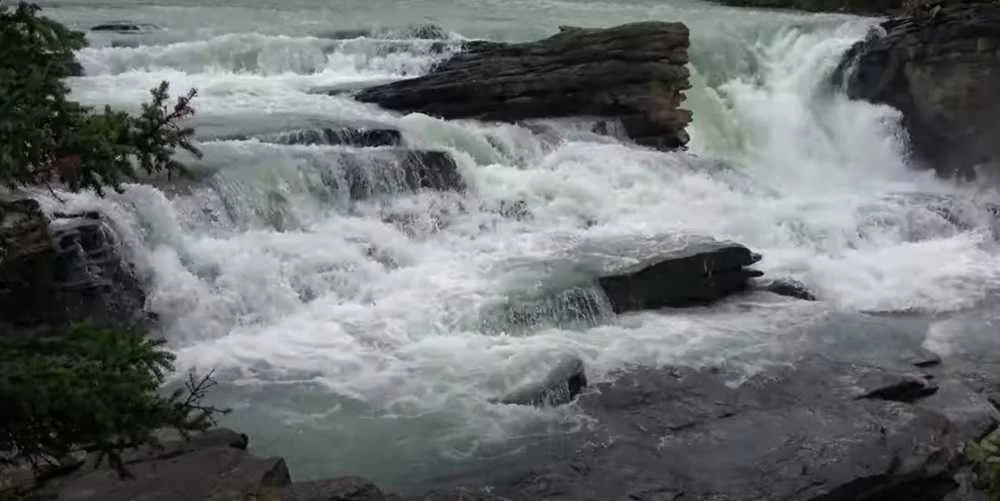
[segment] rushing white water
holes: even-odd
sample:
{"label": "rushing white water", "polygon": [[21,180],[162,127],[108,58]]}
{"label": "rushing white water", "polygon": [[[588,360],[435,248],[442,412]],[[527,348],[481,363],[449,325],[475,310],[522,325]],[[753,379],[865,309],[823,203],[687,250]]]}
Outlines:
{"label": "rushing white water", "polygon": [[[941,316],[976,305],[1000,286],[1000,264],[990,220],[975,205],[998,198],[989,190],[951,185],[910,168],[896,110],[848,100],[827,82],[841,55],[875,20],[728,9],[703,3],[431,0],[381,4],[298,0],[277,9],[244,1],[211,6],[177,1],[158,6],[77,0],[50,7],[45,13],[81,27],[120,17],[164,25],[164,34],[135,47],[113,47],[103,38],[79,54],[88,76],[71,81],[76,99],[134,109],[159,80],[169,80],[175,90],[197,87],[197,126],[205,137],[328,123],[374,122],[400,129],[408,147],[449,151],[470,188],[464,193],[390,191],[353,203],[323,178],[340,175],[348,161],[371,165],[392,161],[387,150],[346,151],[342,146],[286,146],[250,141],[205,141],[204,181],[173,191],[138,184],[103,201],[89,195],[67,196],[71,206],[99,207],[110,215],[152,281],[147,308],[159,314],[181,369],[215,369],[223,383],[215,397],[238,410],[226,423],[250,433],[259,451],[288,456],[297,478],[354,472],[406,487],[454,467],[454,460],[508,452],[513,438],[570,429],[582,423],[572,408],[546,411],[488,404],[487,399],[542,376],[561,356],[580,356],[594,380],[629,363],[742,364],[787,350],[805,332],[839,315],[870,311],[912,311]],[[519,40],[551,34],[560,23],[596,26],[649,18],[686,21],[692,30],[693,84],[686,105],[695,112],[690,153],[657,153],[589,134],[565,121],[544,122],[546,134],[515,125],[445,122],[418,114],[401,116],[341,98],[308,92],[318,86],[363,84],[418,74],[456,47],[438,40],[404,39],[409,25],[436,22],[454,39],[473,37]],[[706,235],[742,242],[766,256],[759,266],[767,275],[800,279],[822,299],[811,304],[752,294],[715,307],[613,316],[598,309],[573,322],[550,321],[524,327],[503,322],[506,305],[578,284],[585,263],[618,262],[662,248],[664,237]],[[382,29],[383,38],[334,39],[325,34],[358,27]],[[498,215],[497,206],[522,201],[531,216],[519,220]],[[931,328],[929,343],[946,344],[951,319]],[[953,219],[936,209],[950,206]]]}

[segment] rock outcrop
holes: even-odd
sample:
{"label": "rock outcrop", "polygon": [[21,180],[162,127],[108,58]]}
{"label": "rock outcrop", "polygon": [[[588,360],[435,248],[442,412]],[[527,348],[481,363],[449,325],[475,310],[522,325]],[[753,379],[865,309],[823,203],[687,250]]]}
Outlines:
{"label": "rock outcrop", "polygon": [[121,248],[113,230],[99,213],[57,214],[50,220],[35,200],[24,198],[0,202],[0,241],[7,254],[0,259],[0,329],[28,329],[53,327],[81,321],[90,321],[99,325],[130,326],[145,321],[142,312],[145,296],[134,271],[121,253]]}
{"label": "rock outcrop", "polygon": [[747,288],[749,279],[760,276],[762,272],[745,267],[760,261],[761,256],[739,244],[724,242],[704,242],[695,244],[658,256],[654,259],[627,269],[599,277],[598,283],[610,302],[615,313],[630,311],[707,304]]}
{"label": "rock outcrop", "polygon": [[688,57],[689,31],[682,23],[642,22],[605,29],[564,28],[558,35],[537,42],[514,44],[483,42],[466,44],[466,51],[446,60],[424,76],[369,88],[355,95],[358,100],[377,104],[388,109],[409,112],[419,112],[448,119],[469,118],[491,121],[516,121],[526,119],[577,116],[601,117],[619,121],[628,135],[639,144],[664,149],[682,148],[689,140],[684,128],[691,121],[691,112],[679,108],[689,84]]}
{"label": "rock outcrop", "polygon": [[849,49],[836,74],[851,98],[887,104],[902,111],[914,151],[918,157],[945,177],[973,178],[978,175],[1000,181],[1000,144],[995,139],[1000,136],[1000,100],[996,97],[1000,84],[1000,5],[992,3],[941,6],[884,22],[881,27],[887,33],[882,36],[873,36]]}
{"label": "rock outcrop", "polygon": [[[994,428],[1000,415],[986,397],[963,382],[942,378],[932,386],[924,373],[902,373],[878,367],[807,357],[791,365],[768,368],[734,389],[717,371],[680,368],[632,368],[580,395],[578,405],[599,423],[594,435],[583,434],[572,441],[577,447],[563,458],[513,463],[491,480],[477,476],[464,485],[489,484],[497,495],[516,500],[592,500],[623,499],[645,500],[810,501],[851,501],[865,499],[923,501],[940,500],[957,487],[959,445]],[[552,446],[541,444],[540,451]]]}
{"label": "rock outcrop", "polygon": [[578,396],[579,408],[594,420],[592,425],[562,439],[558,448],[542,439],[500,467],[480,469],[466,477],[450,477],[438,492],[408,499],[387,493],[368,480],[354,477],[295,483],[282,458],[259,458],[247,452],[247,437],[228,430],[214,430],[189,442],[166,442],[163,449],[148,449],[126,454],[127,466],[136,479],[120,480],[112,469],[95,469],[91,461],[78,461],[74,470],[46,482],[40,490],[62,500],[224,500],[337,501],[554,500],[593,501],[615,499],[649,500],[806,501],[853,501],[863,499],[929,501],[951,499],[967,481],[958,457],[960,445],[992,431],[1000,420],[1000,413],[989,401],[988,394],[943,371],[894,369],[806,356],[788,364],[774,365],[733,388],[720,371],[708,369],[630,367]]}
{"label": "rock outcrop", "polygon": [[833,12],[875,16],[888,14],[899,10],[904,4],[904,0],[715,0],[719,3],[730,6],[760,8],[789,9],[811,12]]}

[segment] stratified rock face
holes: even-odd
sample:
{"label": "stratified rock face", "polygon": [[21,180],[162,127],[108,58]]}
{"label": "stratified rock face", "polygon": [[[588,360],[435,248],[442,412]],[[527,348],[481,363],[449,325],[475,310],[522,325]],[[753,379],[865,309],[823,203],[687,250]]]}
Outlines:
{"label": "stratified rock face", "polygon": [[1000,122],[1000,100],[997,95],[1000,84],[1000,5],[985,3],[934,8],[913,16],[889,20],[882,25],[888,35],[857,43],[846,55],[838,75],[844,75],[848,95],[853,98],[888,104],[902,111],[914,149],[918,156],[945,177],[975,177],[977,164],[980,173],[989,178],[1000,176]]}
{"label": "stratified rock face", "polygon": [[739,244],[720,242],[707,242],[689,246],[677,251],[662,255],[653,260],[620,272],[603,276],[598,279],[599,286],[603,289],[616,313],[628,311],[707,304],[747,288],[749,279],[763,275],[760,271],[744,268],[762,259],[760,255]]}
{"label": "stratified rock face", "polygon": [[677,108],[685,98],[683,91],[689,88],[688,56],[689,34],[687,27],[680,23],[644,22],[603,29],[564,28],[561,33],[544,40],[521,44],[505,44],[486,42],[467,44],[466,51],[442,63],[428,75],[362,90],[356,97],[359,101],[376,103],[388,109],[423,113],[448,119],[459,118],[504,121],[551,117],[594,116],[620,120],[627,134],[639,144],[665,149],[680,148],[688,142],[684,129],[691,119],[690,111]]}
{"label": "stratified rock face", "polygon": [[139,322],[145,296],[138,281],[121,254],[121,249],[112,230],[98,213],[59,214],[50,221],[34,199],[20,199],[11,201],[0,201],[0,238],[8,252],[0,261],[0,324],[15,328],[51,327],[86,320],[102,325],[130,325]]}
{"label": "stratified rock face", "polygon": [[895,11],[902,7],[904,2],[900,0],[716,0],[721,4],[733,6],[760,8],[792,9],[813,12],[840,12],[864,15],[881,15]]}

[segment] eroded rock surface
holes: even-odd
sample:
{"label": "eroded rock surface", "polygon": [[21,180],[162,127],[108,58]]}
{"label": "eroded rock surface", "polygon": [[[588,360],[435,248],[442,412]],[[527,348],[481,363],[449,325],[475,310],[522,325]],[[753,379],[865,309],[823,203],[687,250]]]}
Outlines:
{"label": "eroded rock surface", "polygon": [[663,149],[680,148],[689,141],[684,129],[691,119],[691,112],[679,108],[689,84],[688,58],[689,32],[683,23],[642,22],[605,29],[564,28],[559,34],[540,41],[520,44],[481,42],[465,44],[465,51],[450,58],[424,76],[369,88],[355,95],[358,100],[378,104],[386,109],[423,113],[448,119],[467,118],[494,121],[514,121],[536,118],[580,116],[606,117],[620,121],[629,137],[640,144]]}
{"label": "eroded rock surface", "polygon": [[914,149],[918,156],[945,177],[971,178],[978,174],[1000,182],[1000,144],[995,140],[1000,134],[1000,99],[995,98],[1000,85],[1000,4],[984,2],[938,6],[886,21],[881,25],[885,36],[872,36],[849,49],[837,73],[850,97],[893,106],[901,111]]}

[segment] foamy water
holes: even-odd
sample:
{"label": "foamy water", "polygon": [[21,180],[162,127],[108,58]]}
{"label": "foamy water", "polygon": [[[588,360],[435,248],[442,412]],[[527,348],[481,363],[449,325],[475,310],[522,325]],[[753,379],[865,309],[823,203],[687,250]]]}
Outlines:
{"label": "foamy water", "polygon": [[[152,283],[146,306],[159,314],[181,369],[216,369],[223,383],[215,396],[238,409],[227,423],[250,433],[260,452],[288,456],[297,478],[354,472],[405,487],[460,466],[460,460],[509,452],[516,439],[574,429],[583,422],[574,409],[542,410],[492,405],[486,399],[543,376],[561,356],[579,356],[594,380],[629,363],[751,366],[786,349],[809,327],[851,313],[909,311],[944,315],[976,305],[1000,286],[1000,262],[990,221],[977,204],[997,200],[995,193],[941,182],[909,167],[898,111],[847,100],[826,82],[844,50],[876,21],[844,17],[740,11],[698,3],[478,2],[463,0],[380,5],[339,2],[320,6],[301,0],[276,10],[246,2],[140,6],[117,0],[96,7],[70,1],[44,12],[80,24],[123,18],[166,25],[165,34],[153,45],[110,47],[106,39],[79,54],[88,76],[71,81],[76,98],[133,109],[161,79],[176,90],[196,87],[199,131],[229,132],[325,121],[378,123],[401,130],[407,147],[449,151],[469,186],[467,192],[390,192],[354,203],[326,180],[342,175],[348,161],[382,166],[393,153],[384,148],[353,152],[338,146],[284,146],[251,141],[205,141],[206,158],[194,167],[209,177],[188,190],[164,191],[139,185],[100,201],[87,194],[67,197],[74,207],[101,207],[113,220]],[[310,90],[334,84],[357,85],[423,73],[465,36],[520,40],[554,33],[556,24],[603,25],[648,18],[686,21],[692,30],[693,84],[686,106],[695,112],[690,153],[657,153],[589,134],[569,121],[543,121],[547,134],[516,125],[446,122],[418,114],[404,116]],[[755,294],[706,308],[613,316],[598,310],[574,323],[552,322],[517,327],[501,321],[507,305],[582,284],[595,268],[630,263],[679,239],[704,235],[740,241],[766,257],[758,266],[767,276],[796,278],[809,286],[822,300],[806,303]],[[441,24],[448,40],[377,38],[337,40],[320,35],[341,29],[370,27],[397,34],[426,21]],[[500,203],[523,202],[531,216],[517,221],[497,214]],[[928,343],[947,343],[950,324],[939,323],[929,332]],[[944,203],[959,217],[950,219],[935,208]]]}

